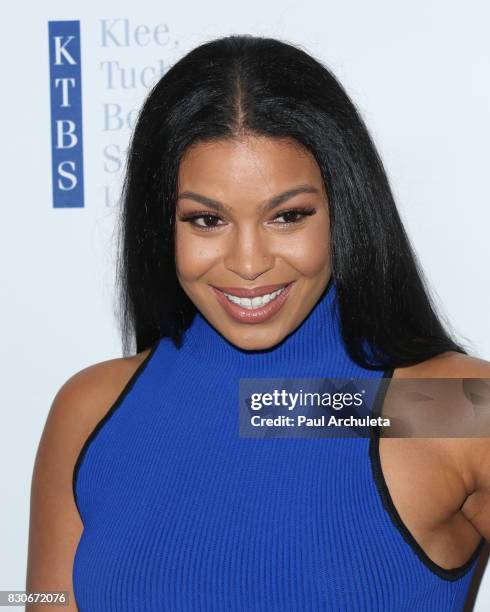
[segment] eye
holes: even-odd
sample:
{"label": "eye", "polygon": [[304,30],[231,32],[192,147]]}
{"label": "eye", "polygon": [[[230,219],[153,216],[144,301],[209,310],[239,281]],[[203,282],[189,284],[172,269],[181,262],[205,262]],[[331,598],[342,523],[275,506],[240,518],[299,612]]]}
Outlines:
{"label": "eye", "polygon": [[285,221],[277,223],[273,222],[278,225],[292,225],[297,224],[304,220],[305,217],[315,214],[316,210],[315,208],[295,208],[280,212],[274,219],[284,218]]}
{"label": "eye", "polygon": [[[193,213],[181,216],[180,219],[183,222],[189,222],[193,226],[205,231],[214,229],[216,227],[220,227],[216,224],[222,219],[219,216],[208,213]],[[197,222],[198,218],[204,220],[204,224],[199,223]],[[207,225],[208,222],[211,225]]]}

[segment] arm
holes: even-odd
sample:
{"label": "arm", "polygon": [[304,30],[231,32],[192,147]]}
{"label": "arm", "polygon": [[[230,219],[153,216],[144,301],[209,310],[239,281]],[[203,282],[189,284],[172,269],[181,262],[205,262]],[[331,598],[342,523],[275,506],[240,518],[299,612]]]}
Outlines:
{"label": "arm", "polygon": [[[459,459],[459,469],[464,479],[469,485],[471,493],[467,496],[461,508],[462,513],[485,540],[490,541],[490,437],[461,439]],[[464,356],[451,356],[449,360],[448,377],[455,376],[463,378],[477,378],[490,380],[490,362],[480,359]]]}
{"label": "arm", "polygon": [[[459,509],[462,513],[480,535],[490,542],[490,438],[450,438],[442,441],[446,447],[445,456],[466,487],[468,493]],[[477,378],[490,380],[490,362],[477,358],[452,352],[448,352],[412,367],[397,369],[395,378]]]}
{"label": "arm", "polygon": [[[74,555],[83,529],[83,525],[74,500],[72,487],[73,469],[82,446],[98,422],[114,402],[145,354],[140,354],[131,358],[115,359],[90,366],[71,377],[60,389],[54,399],[41,437],[35,460],[31,488],[29,537],[26,590],[35,592],[56,591],[69,591],[69,604],[64,610],[77,610],[73,591],[72,574]],[[60,610],[60,606],[36,605],[27,605],[26,612],[35,612],[43,610]]]}
{"label": "arm", "polygon": [[461,509],[465,516],[479,533],[488,541],[490,541],[490,438],[475,438],[471,446],[469,446],[468,459],[469,470],[474,484],[474,490],[466,499]]}
{"label": "arm", "polygon": [[[81,428],[75,417],[75,408],[80,402],[76,386],[71,379],[60,389],[53,402],[44,428],[36,455],[31,486],[29,538],[26,590],[37,592],[61,590],[68,590],[70,604],[66,610],[77,610],[73,594],[71,575],[74,552],[83,528],[71,491],[71,475],[76,459],[77,449],[81,444]],[[26,611],[44,610],[47,606],[28,605]],[[54,610],[60,607],[49,607]]]}

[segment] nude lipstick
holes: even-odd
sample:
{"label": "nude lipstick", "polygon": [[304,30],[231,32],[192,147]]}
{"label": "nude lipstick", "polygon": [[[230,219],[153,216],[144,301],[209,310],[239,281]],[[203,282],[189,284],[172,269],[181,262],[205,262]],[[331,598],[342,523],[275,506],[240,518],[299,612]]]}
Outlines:
{"label": "nude lipstick", "polygon": [[288,298],[293,282],[264,286],[250,289],[237,287],[221,287],[211,286],[219,302],[230,316],[239,322],[253,324],[261,323],[269,320],[279,311]]}

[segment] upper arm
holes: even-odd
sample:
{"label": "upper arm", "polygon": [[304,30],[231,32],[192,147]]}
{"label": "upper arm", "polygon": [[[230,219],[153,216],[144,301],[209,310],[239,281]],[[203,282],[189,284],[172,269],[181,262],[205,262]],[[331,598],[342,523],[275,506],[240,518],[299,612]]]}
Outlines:
{"label": "upper arm", "polygon": [[475,483],[474,490],[466,499],[461,509],[465,516],[482,536],[485,540],[490,541],[490,438],[480,438],[475,440],[475,443],[469,454],[471,458],[470,468]]}
{"label": "upper arm", "polygon": [[[98,422],[111,406],[138,365],[136,358],[110,360],[88,367],[71,377],[60,389],[53,400],[40,440],[34,464],[31,487],[29,535],[26,590],[31,592],[68,591],[70,604],[67,610],[77,610],[73,592],[72,575],[74,556],[83,528],[73,495],[73,470],[82,446]],[[58,609],[58,607],[29,605],[27,611]]]}
{"label": "upper arm", "polygon": [[[490,437],[471,437],[450,440],[447,444],[448,451],[447,458],[466,484],[468,494],[461,506],[460,510],[477,531],[488,541],[490,541]],[[453,352],[447,352],[418,365],[396,370],[396,378],[476,378],[490,380],[490,362],[477,358]]]}
{"label": "upper arm", "polygon": [[[466,499],[461,510],[466,517],[485,540],[490,541],[490,439],[488,435],[488,427],[484,426],[482,435],[487,437],[471,438],[464,440],[467,448],[466,459],[463,463],[466,467],[471,479],[473,492]],[[477,368],[472,370],[468,377],[490,380],[490,363],[482,360]],[[488,407],[488,395],[482,407]],[[485,413],[484,420],[488,423],[488,417]]]}

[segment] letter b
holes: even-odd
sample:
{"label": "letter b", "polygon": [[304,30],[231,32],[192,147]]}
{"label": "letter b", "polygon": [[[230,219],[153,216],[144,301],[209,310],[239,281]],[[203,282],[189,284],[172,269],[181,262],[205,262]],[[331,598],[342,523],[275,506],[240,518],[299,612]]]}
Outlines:
{"label": "letter b", "polygon": [[[57,128],[56,133],[56,149],[65,149],[74,147],[77,143],[78,139],[75,133],[76,126],[74,122],[70,120],[57,120],[56,123]],[[65,144],[65,137],[69,137],[69,144]],[[64,128],[64,123],[66,126],[66,131]]]}

